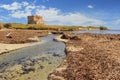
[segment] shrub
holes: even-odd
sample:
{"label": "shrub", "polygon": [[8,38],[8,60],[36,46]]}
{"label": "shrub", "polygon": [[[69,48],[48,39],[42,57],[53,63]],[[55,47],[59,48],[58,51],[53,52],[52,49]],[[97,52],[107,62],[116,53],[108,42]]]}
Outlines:
{"label": "shrub", "polygon": [[35,30],[36,30],[36,28],[32,26],[30,26],[26,29]]}
{"label": "shrub", "polygon": [[100,30],[108,30],[108,28],[104,26],[100,26]]}
{"label": "shrub", "polygon": [[12,26],[12,24],[8,23],[4,24],[4,27],[7,28],[11,28]]}

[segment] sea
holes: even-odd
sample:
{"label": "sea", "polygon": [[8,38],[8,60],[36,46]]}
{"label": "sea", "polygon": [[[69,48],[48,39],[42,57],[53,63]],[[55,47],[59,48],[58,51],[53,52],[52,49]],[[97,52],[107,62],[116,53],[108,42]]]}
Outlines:
{"label": "sea", "polygon": [[120,34],[120,30],[85,30],[81,31],[75,31],[72,33],[77,34],[86,33],[99,34]]}

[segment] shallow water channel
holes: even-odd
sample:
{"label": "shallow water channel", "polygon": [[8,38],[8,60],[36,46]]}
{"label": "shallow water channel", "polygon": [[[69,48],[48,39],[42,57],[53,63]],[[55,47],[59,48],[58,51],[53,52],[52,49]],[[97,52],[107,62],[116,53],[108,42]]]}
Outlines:
{"label": "shallow water channel", "polygon": [[47,76],[58,66],[59,66],[62,61],[65,57],[65,44],[63,42],[59,42],[53,41],[53,38],[57,36],[58,35],[55,35],[51,34],[46,37],[44,37],[40,38],[41,41],[42,42],[35,45],[24,48],[10,52],[6,54],[2,55],[0,55],[0,80],[20,80],[18,79],[25,80],[34,80],[32,79],[37,80],[47,80]]}

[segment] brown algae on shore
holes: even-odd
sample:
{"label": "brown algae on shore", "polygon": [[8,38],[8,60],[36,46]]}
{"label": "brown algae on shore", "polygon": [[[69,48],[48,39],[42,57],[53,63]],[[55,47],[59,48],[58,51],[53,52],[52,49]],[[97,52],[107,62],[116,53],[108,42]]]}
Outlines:
{"label": "brown algae on shore", "polygon": [[[68,42],[66,42],[67,55],[65,59],[61,65],[49,75],[49,80],[120,80],[120,35],[110,34],[90,34],[86,33],[88,34],[80,34],[74,35],[76,34],[71,34],[70,37],[72,36],[76,36],[81,39],[77,40],[73,39],[71,39],[70,38]],[[64,68],[64,66],[67,66],[67,68]],[[77,50],[73,49],[76,47]],[[63,70],[58,70],[58,69],[62,69]],[[67,37],[69,38],[69,36]]]}

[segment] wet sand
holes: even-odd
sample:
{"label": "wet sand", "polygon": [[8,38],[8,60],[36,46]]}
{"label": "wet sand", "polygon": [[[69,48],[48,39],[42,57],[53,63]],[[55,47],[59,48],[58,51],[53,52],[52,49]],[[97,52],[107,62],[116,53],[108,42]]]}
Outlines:
{"label": "wet sand", "polygon": [[29,43],[23,44],[6,44],[0,43],[0,55],[14,50],[22,48],[29,46],[31,45]]}

